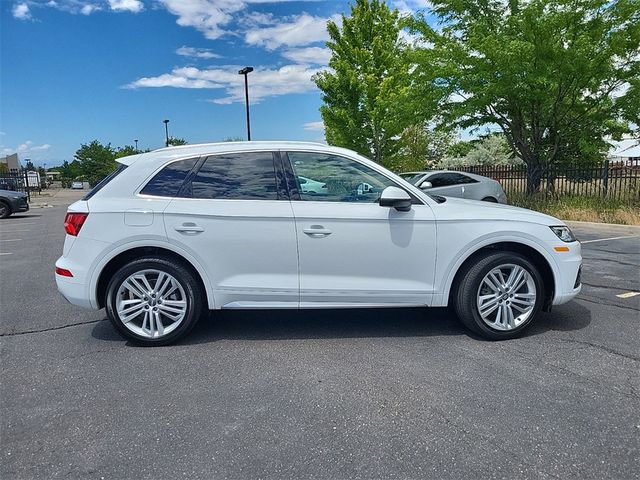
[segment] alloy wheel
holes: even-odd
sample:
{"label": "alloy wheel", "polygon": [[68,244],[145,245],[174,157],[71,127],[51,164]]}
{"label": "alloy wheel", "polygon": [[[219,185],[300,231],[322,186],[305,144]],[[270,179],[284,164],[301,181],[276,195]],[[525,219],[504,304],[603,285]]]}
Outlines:
{"label": "alloy wheel", "polygon": [[148,338],[159,338],[169,334],[177,328],[185,318],[188,307],[187,298],[184,288],[176,278],[166,272],[154,269],[146,269],[132,274],[125,279],[118,290],[116,300],[116,310],[120,321],[131,331],[140,336]]}
{"label": "alloy wheel", "polygon": [[481,281],[477,294],[477,305],[478,311],[484,323],[492,329],[503,331],[513,330],[523,324],[532,314],[536,303],[537,295],[534,279],[528,271],[520,265],[512,264],[505,264],[492,269]]}

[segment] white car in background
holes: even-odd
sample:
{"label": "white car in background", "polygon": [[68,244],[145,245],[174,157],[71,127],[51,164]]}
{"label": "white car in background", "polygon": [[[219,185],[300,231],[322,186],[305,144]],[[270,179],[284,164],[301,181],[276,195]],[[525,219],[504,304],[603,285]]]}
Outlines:
{"label": "white car in background", "polygon": [[[430,195],[373,162],[349,150],[310,143],[282,142],[242,142],[173,147],[118,159],[121,167],[68,209],[63,254],[56,263],[56,280],[60,293],[73,304],[96,309],[104,308],[115,328],[128,339],[146,345],[165,345],[185,335],[205,312],[219,309],[453,306],[464,325],[488,339],[514,338],[532,323],[540,310],[567,302],[580,292],[581,247],[567,226],[556,218],[520,208]],[[330,185],[326,192],[304,193],[299,177]]]}
{"label": "white car in background", "polygon": [[83,189],[84,187],[84,186],[83,182],[79,181],[73,181],[71,185],[71,189]]}
{"label": "white car in background", "polygon": [[507,197],[501,184],[496,180],[483,176],[471,173],[454,171],[440,170],[432,170],[434,171],[414,172],[401,173],[400,176],[416,186],[429,193],[451,197],[456,197],[495,203],[507,204]]}

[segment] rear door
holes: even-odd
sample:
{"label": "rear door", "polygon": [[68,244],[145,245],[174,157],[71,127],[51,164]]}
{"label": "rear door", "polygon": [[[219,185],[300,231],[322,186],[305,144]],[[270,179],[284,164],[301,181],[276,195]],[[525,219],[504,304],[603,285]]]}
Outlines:
{"label": "rear door", "polygon": [[427,192],[445,196],[458,197],[464,197],[463,185],[459,184],[459,174],[452,172],[442,172],[440,173],[435,173],[427,177],[425,181],[430,181],[433,187],[427,190]]}
{"label": "rear door", "polygon": [[202,159],[186,181],[177,197],[173,199],[164,212],[166,230],[170,241],[186,249],[204,265],[211,281],[217,308],[276,307],[298,307],[298,263],[295,225],[291,205],[287,197],[286,188],[280,177],[281,169],[278,153],[269,151],[253,151],[211,155]]}

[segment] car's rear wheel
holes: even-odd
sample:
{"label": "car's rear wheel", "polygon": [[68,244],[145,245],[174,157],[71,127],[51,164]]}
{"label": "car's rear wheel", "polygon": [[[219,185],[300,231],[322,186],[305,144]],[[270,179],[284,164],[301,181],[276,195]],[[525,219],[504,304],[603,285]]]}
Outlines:
{"label": "car's rear wheel", "polygon": [[127,264],[117,271],[108,285],[106,307],[107,315],[116,329],[126,338],[140,345],[164,345],[174,342],[188,333],[198,320],[203,311],[203,293],[199,283],[189,269],[180,264],[164,258],[149,258],[140,259]]}
{"label": "car's rear wheel", "polygon": [[538,269],[522,255],[510,252],[488,252],[475,258],[461,274],[454,295],[454,307],[459,318],[468,328],[486,338],[496,340],[512,338],[517,336],[530,325],[541,308],[544,297],[544,286]]}
{"label": "car's rear wheel", "polygon": [[4,201],[0,201],[0,219],[3,219],[8,217],[11,213],[11,209],[9,205],[5,202]]}
{"label": "car's rear wheel", "polygon": [[492,197],[489,196],[482,199],[482,201],[493,203],[498,203],[498,200],[496,198]]}

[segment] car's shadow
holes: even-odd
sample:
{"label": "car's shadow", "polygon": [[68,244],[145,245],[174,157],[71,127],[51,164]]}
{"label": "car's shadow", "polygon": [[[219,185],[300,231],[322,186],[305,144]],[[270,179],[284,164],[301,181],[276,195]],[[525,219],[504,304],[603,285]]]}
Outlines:
{"label": "car's shadow", "polygon": [[27,219],[31,218],[42,217],[42,215],[40,214],[14,214],[7,218],[12,219]]}
{"label": "car's shadow", "polygon": [[[268,340],[387,337],[422,337],[452,335],[467,335],[480,341],[484,340],[464,328],[449,308],[384,308],[377,309],[264,310],[218,311],[201,320],[179,344],[187,345],[213,342],[226,339],[241,340]],[[591,320],[591,312],[574,301],[565,306],[555,307],[553,313],[542,313],[533,326],[525,332],[524,337],[542,334],[548,331],[564,331],[579,330],[588,326]],[[92,336],[97,339],[107,341],[124,341],[109,322],[99,322],[93,327]]]}

